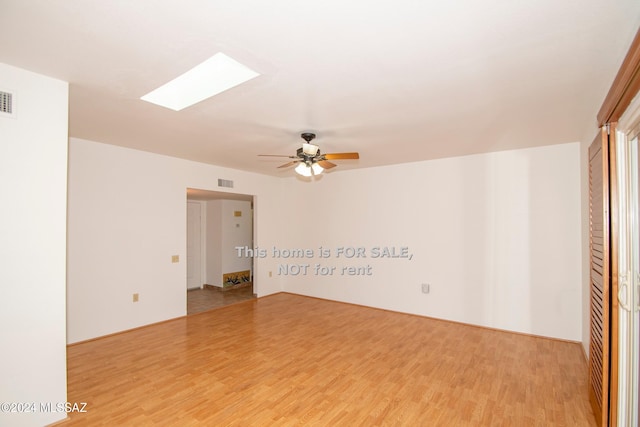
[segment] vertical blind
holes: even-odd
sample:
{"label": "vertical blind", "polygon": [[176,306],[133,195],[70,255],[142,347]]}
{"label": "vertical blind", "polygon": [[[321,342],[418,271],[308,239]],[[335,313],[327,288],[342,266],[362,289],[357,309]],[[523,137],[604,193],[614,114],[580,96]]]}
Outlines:
{"label": "vertical blind", "polygon": [[603,425],[607,425],[609,413],[609,357],[610,351],[609,342],[610,320],[609,267],[609,184],[608,173],[609,169],[608,152],[608,138],[605,127],[601,133],[591,145],[589,151],[589,189],[590,211],[590,335],[589,374],[589,396],[596,416]]}

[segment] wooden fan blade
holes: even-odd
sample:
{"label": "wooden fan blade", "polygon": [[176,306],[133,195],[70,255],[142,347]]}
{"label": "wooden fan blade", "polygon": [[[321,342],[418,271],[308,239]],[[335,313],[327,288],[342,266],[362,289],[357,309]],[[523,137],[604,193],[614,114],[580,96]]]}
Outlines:
{"label": "wooden fan blade", "polygon": [[297,161],[292,161],[279,166],[277,167],[280,168],[285,168],[293,165],[300,162],[300,160],[295,160]]}
{"label": "wooden fan blade", "polygon": [[337,166],[337,165],[333,163],[326,160],[320,160],[317,162],[322,168],[327,169],[329,169],[334,167]]}
{"label": "wooden fan blade", "polygon": [[356,152],[349,152],[347,153],[333,153],[323,154],[323,157],[327,160],[349,159],[359,159],[359,154]]}
{"label": "wooden fan blade", "polygon": [[272,157],[278,157],[293,158],[297,158],[297,156],[281,155],[270,155],[260,154],[257,156]]}

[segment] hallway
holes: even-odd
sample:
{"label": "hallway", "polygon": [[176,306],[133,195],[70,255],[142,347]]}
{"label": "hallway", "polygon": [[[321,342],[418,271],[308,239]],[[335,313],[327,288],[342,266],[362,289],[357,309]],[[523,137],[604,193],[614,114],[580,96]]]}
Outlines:
{"label": "hallway", "polygon": [[202,289],[187,290],[187,315],[190,315],[202,312],[255,298],[253,291],[253,286],[248,286],[240,288],[222,291],[217,288],[209,287],[205,287]]}

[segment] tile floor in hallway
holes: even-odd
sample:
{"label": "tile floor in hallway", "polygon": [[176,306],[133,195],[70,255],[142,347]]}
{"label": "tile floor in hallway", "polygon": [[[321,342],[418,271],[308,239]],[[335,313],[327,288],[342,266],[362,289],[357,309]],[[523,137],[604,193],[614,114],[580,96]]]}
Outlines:
{"label": "tile floor in hallway", "polygon": [[255,298],[252,285],[251,286],[223,291],[209,287],[201,289],[187,290],[187,314],[190,315],[210,310],[216,308]]}

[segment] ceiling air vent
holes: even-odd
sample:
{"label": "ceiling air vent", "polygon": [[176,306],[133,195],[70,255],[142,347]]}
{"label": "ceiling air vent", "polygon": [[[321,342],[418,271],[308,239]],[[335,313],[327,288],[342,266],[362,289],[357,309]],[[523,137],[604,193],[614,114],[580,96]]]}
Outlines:
{"label": "ceiling air vent", "polygon": [[220,187],[233,188],[233,181],[231,180],[218,179],[218,186]]}
{"label": "ceiling air vent", "polygon": [[13,100],[13,94],[9,92],[0,91],[0,112],[4,115],[14,115]]}

